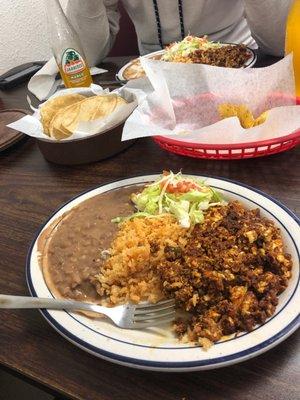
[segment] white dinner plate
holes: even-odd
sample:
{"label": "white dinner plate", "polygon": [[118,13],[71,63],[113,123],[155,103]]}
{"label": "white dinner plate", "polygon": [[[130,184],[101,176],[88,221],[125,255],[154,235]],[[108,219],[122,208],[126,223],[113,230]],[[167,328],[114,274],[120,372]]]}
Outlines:
{"label": "white dinner plate", "polygon": [[[256,54],[251,48],[247,47],[248,50],[251,55],[251,57],[247,60],[242,68],[248,68],[252,67],[255,63],[257,59],[257,55]],[[131,64],[133,60],[132,60],[126,64],[120,69],[116,75],[116,79],[120,81],[122,83],[126,83],[127,81],[124,77],[124,72]],[[165,50],[158,50],[160,51],[153,52],[140,57],[141,58],[152,58],[156,56],[164,54]],[[232,43],[224,43],[224,45],[230,44]]]}
{"label": "white dinner plate", "polygon": [[[149,329],[141,331],[137,330],[125,330],[118,328],[105,319],[94,320],[78,314],[65,311],[41,310],[42,315],[60,334],[77,346],[94,355],[116,363],[132,367],[150,370],[173,371],[188,371],[209,369],[221,367],[243,361],[258,355],[270,349],[284,340],[298,328],[300,323],[300,295],[299,272],[300,232],[300,220],[286,207],[266,194],[243,184],[220,178],[200,177],[207,180],[207,183],[221,192],[227,200],[239,200],[248,208],[260,208],[262,216],[274,221],[281,230],[286,247],[285,251],[291,254],[293,262],[292,277],[289,282],[287,289],[279,296],[279,302],[275,314],[262,325],[257,327],[250,333],[244,332],[225,341],[217,342],[207,351],[190,344],[180,344],[171,331],[170,326]],[[155,180],[159,175],[150,175],[130,178],[110,183],[88,191],[71,200],[54,213],[41,229],[29,250],[26,269],[27,282],[32,296],[44,297],[49,298],[53,297],[46,284],[38,262],[37,241],[42,232],[56,219],[75,206],[96,195],[122,187],[146,183]]]}

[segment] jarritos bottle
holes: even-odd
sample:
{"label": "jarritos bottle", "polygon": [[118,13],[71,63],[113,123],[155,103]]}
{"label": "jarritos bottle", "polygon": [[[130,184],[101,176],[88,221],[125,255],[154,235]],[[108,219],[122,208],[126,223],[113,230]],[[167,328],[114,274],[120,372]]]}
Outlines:
{"label": "jarritos bottle", "polygon": [[52,49],[64,83],[67,88],[76,87],[87,87],[91,85],[92,81],[89,69],[79,37],[64,13],[59,0],[47,0],[46,2],[47,8],[49,31]]}

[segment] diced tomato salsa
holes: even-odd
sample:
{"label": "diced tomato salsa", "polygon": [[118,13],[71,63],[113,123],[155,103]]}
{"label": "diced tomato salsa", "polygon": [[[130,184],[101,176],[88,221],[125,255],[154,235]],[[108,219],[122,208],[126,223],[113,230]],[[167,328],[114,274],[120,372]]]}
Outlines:
{"label": "diced tomato salsa", "polygon": [[[187,180],[180,180],[180,181],[173,183],[171,182],[167,185],[166,190],[167,193],[172,193],[176,194],[177,193],[185,193],[189,192],[193,190],[201,190],[201,188],[197,183]],[[160,184],[160,185],[162,189],[165,185],[165,180],[163,180]],[[169,172],[164,170],[163,175],[167,177],[169,174]]]}

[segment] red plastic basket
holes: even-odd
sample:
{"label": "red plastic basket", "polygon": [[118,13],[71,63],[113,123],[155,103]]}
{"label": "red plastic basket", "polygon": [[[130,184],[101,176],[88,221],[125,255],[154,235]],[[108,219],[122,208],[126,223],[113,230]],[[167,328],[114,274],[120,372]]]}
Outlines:
{"label": "red plastic basket", "polygon": [[[299,130],[291,134],[274,139],[256,142],[246,143],[228,144],[228,145],[192,143],[175,140],[167,137],[159,136],[155,136],[153,139],[160,147],[170,152],[186,156],[197,158],[225,160],[234,159],[242,159],[266,156],[282,152],[293,148],[300,143],[300,128]],[[300,104],[300,96],[297,99],[297,104]]]}

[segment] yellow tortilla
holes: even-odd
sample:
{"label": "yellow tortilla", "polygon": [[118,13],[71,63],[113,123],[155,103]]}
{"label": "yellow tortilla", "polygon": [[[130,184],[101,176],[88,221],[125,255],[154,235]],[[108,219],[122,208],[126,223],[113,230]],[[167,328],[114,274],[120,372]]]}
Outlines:
{"label": "yellow tortilla", "polygon": [[41,122],[43,126],[44,133],[50,136],[49,128],[50,128],[51,121],[56,114],[62,109],[85,99],[87,98],[79,94],[66,94],[68,95],[63,95],[49,100],[45,103],[43,105],[40,110]]}
{"label": "yellow tortilla", "polygon": [[50,126],[50,136],[59,140],[71,136],[77,128],[80,121],[89,121],[103,118],[111,114],[119,106],[127,103],[123,98],[117,95],[100,95],[96,96],[90,97],[84,100],[69,106],[63,109],[56,114],[52,120]]}

